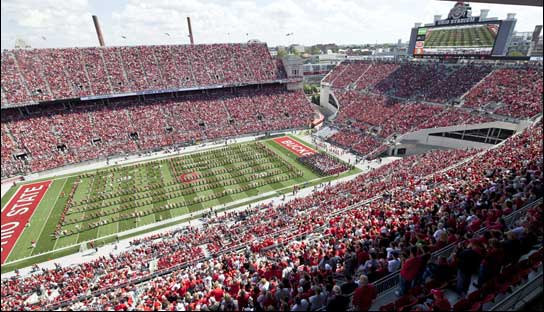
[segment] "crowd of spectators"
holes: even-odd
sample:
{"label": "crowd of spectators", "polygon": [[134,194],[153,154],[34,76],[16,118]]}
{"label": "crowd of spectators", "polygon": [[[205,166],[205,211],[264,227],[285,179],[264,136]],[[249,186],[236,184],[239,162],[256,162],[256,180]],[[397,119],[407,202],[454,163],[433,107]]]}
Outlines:
{"label": "crowd of spectators", "polygon": [[492,121],[493,119],[478,112],[463,108],[414,102],[402,102],[381,94],[364,93],[357,91],[337,91],[336,95],[340,106],[334,125],[339,131],[326,140],[341,147],[350,149],[361,155],[367,155],[383,145],[385,139],[394,134],[401,134],[420,129],[442,127],[465,124],[475,124]]}
{"label": "crowd of spectators", "polygon": [[120,47],[44,49],[26,49],[6,50],[2,52],[1,84],[2,88],[2,102],[11,104],[47,101],[96,95],[102,95],[150,90],[229,84],[270,81],[287,77],[282,65],[272,58],[265,44],[255,43],[246,44],[217,44]]}
{"label": "crowd of spectators", "polygon": [[484,108],[491,103],[498,103],[502,105],[492,109],[498,114],[520,118],[528,118],[542,112],[543,75],[541,67],[513,68],[494,68],[489,65],[467,64],[421,63],[377,63],[362,61],[344,61],[334,68],[323,81],[331,84],[334,89],[364,90],[415,101],[428,101],[436,103],[449,103],[465,96],[465,106],[472,108]]}
{"label": "crowd of spectators", "polygon": [[349,63],[344,61],[335,66],[324,78],[322,82],[330,84],[333,86],[335,85],[333,83],[336,78],[340,77],[345,70],[350,64]]}
{"label": "crowd of spectators", "polygon": [[360,90],[371,89],[374,85],[387,77],[399,67],[399,64],[378,62],[358,61],[344,61],[337,66],[327,75],[323,81],[332,85],[333,88],[340,89],[348,88]]}
{"label": "crowd of spectators", "polygon": [[342,127],[339,131],[327,139],[328,142],[341,147],[345,149],[351,150],[360,155],[366,155],[372,152],[382,144],[382,140],[371,134],[363,130],[350,128],[351,127]]}
{"label": "crowd of spectators", "polygon": [[320,175],[323,176],[334,175],[339,174],[350,169],[350,166],[342,161],[328,154],[324,153],[317,153],[307,156],[299,157],[298,161],[311,168]]}
{"label": "crowd of spectators", "polygon": [[332,82],[333,87],[336,88],[342,89],[356,84],[360,76],[365,76],[366,71],[372,66],[370,63],[364,62],[350,62],[344,69],[341,74],[334,78]]}
{"label": "crowd of spectators", "polygon": [[543,74],[542,67],[535,68],[513,69],[500,69],[494,71],[476,87],[472,89],[465,98],[464,106],[478,108],[487,108],[489,103],[501,104],[493,111],[497,114],[521,118],[530,118],[542,112],[543,91]]}
{"label": "crowd of spectators", "polygon": [[368,70],[363,74],[365,75],[360,76],[356,82],[356,90],[367,90],[372,88],[375,84],[389,76],[393,72],[398,68],[399,64],[381,63],[375,63],[370,66]]}
{"label": "crowd of spectators", "polygon": [[[543,196],[542,120],[501,145],[485,151],[468,150],[434,151],[398,160],[350,180],[277,205],[265,204],[212,217],[204,227],[188,226],[133,241],[129,250],[84,263],[40,270],[29,276],[1,280],[2,309],[42,309],[63,301],[70,301],[66,308],[82,310],[291,310],[344,309],[349,305],[367,311],[377,293],[372,283],[386,274],[401,270],[400,297],[421,295],[420,284],[447,281],[456,276],[455,291],[466,300],[470,275],[478,275],[477,287],[483,288],[531,247],[542,232],[542,204],[533,209],[512,228],[505,226],[504,216]],[[313,111],[301,92],[289,92],[274,86],[260,89],[223,90],[175,98],[156,98],[142,102],[130,99],[50,107],[28,108],[30,117],[7,109],[2,115],[2,175],[10,175],[19,170],[39,171],[102,156],[250,133],[307,126]],[[2,53],[2,103],[14,103],[134,90],[277,79],[280,66],[271,59],[264,44],[218,45],[27,50]],[[469,110],[415,102],[392,101],[387,95],[440,102],[462,95],[489,73],[488,67],[473,68],[471,74],[443,64],[360,64],[341,63],[326,79],[340,88],[374,89],[379,95],[350,91],[338,94],[341,104],[337,125],[340,130],[330,140],[365,155],[380,147],[387,136],[416,129],[490,120]],[[542,70],[495,70],[467,95],[466,107],[483,107],[493,100],[502,104],[496,112],[519,117],[529,117],[542,110],[534,108],[537,99],[542,100]],[[419,308],[442,308],[450,304],[435,287],[426,294],[430,302]],[[429,261],[430,253],[452,243],[459,243],[451,258]],[[391,72],[379,80],[364,75],[380,66]],[[15,151],[27,152],[27,161],[14,160]],[[169,272],[150,277],[155,268],[151,264]],[[446,91],[449,80],[460,82]],[[482,227],[488,228],[480,235],[473,234]],[[103,64],[86,65],[101,59]],[[146,276],[146,282],[135,282]]]}
{"label": "crowd of spectators", "polygon": [[459,98],[473,87],[491,72],[492,68],[486,65],[471,65],[473,64],[460,67],[456,70],[444,80],[442,80],[438,83],[433,83],[433,88],[428,92],[423,94],[423,99],[431,102],[444,103],[450,101],[450,100]]}
{"label": "crowd of spectators", "polygon": [[[30,116],[23,115],[15,109],[2,110],[2,137],[6,143],[6,148],[2,150],[2,176],[47,170],[65,165],[98,158],[150,150],[175,144],[190,144],[205,140],[212,140],[248,134],[303,127],[309,125],[313,117],[313,109],[302,93],[297,91],[287,91],[277,85],[259,89],[248,88],[236,92],[221,90],[205,94],[198,93],[176,98],[150,98],[144,101],[129,99],[111,101],[106,105],[99,101],[78,103],[67,106],[55,105],[29,107]],[[16,153],[26,154],[26,159],[20,160],[15,159]]]}
{"label": "crowd of spectators", "polygon": [[484,65],[447,65],[440,63],[424,63],[420,64],[404,64],[400,66],[391,74],[377,84],[374,90],[382,93],[409,99],[418,100],[423,100],[440,103],[445,103],[462,96],[491,72],[492,67]]}
{"label": "crowd of spectators", "polygon": [[[429,253],[450,243],[459,242],[459,250],[448,264],[458,274],[474,273],[474,266],[467,272],[464,267],[465,245],[479,246],[486,264],[498,254],[489,249],[502,246],[504,253],[517,244],[515,239],[542,234],[542,205],[535,208],[512,229],[506,228],[502,217],[543,196],[542,121],[510,138],[502,145],[483,152],[472,150],[433,151],[423,155],[407,157],[364,174],[351,181],[325,187],[309,196],[288,201],[278,206],[264,204],[236,212],[229,212],[213,217],[205,227],[187,227],[134,241],[132,249],[83,264],[39,271],[30,276],[2,280],[2,310],[47,307],[56,302],[71,300],[67,307],[71,309],[116,310],[140,309],[189,310],[315,310],[323,307],[344,309],[350,303],[345,297],[353,293],[351,304],[362,309],[369,307],[375,294],[372,283],[385,274],[401,269],[403,292],[408,292],[427,271],[423,261]],[[158,270],[172,268],[169,272],[140,283],[127,282],[150,274],[149,262],[158,260]],[[528,248],[518,248],[504,260],[504,264],[513,261]],[[489,234],[484,233],[481,239],[473,234],[481,227],[487,227]],[[434,291],[432,302],[442,304],[440,294]],[[495,268],[486,268],[482,283],[488,278]],[[465,283],[460,283],[459,295],[464,296]],[[435,271],[429,268],[432,279]]]}

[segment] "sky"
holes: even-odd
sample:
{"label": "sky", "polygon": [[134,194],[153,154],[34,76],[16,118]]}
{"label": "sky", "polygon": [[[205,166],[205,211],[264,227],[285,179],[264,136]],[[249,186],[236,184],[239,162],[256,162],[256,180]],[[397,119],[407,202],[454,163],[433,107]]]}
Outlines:
{"label": "sky", "polygon": [[[311,45],[321,43],[352,44],[373,43],[392,43],[398,40],[408,41],[411,28],[415,22],[432,23],[434,14],[441,14],[444,19],[455,2],[430,0],[216,0],[1,0],[1,49],[13,48],[16,38],[21,38],[35,48],[80,47],[97,46],[98,42],[91,17],[94,13],[99,17],[106,45],[189,44],[186,17],[191,17],[195,43],[246,42],[251,38],[267,42],[269,46],[296,44]],[[536,7],[471,3],[473,16],[478,16],[481,8],[490,9],[489,16],[504,19],[507,13],[517,13],[516,31],[533,31],[535,25],[542,24],[543,15],[542,8]]]}

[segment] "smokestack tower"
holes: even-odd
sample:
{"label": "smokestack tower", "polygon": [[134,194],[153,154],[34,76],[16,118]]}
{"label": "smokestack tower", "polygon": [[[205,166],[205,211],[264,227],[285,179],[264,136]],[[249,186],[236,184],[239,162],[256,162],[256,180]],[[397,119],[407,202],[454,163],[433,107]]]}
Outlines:
{"label": "smokestack tower", "polygon": [[97,35],[99,43],[101,47],[104,47],[105,45],[103,37],[99,23],[98,19],[96,15],[92,15],[92,17]]}
{"label": "smokestack tower", "polygon": [[191,24],[190,17],[187,17],[187,21],[189,34],[190,42],[191,45],[194,45],[194,41],[193,36]]}

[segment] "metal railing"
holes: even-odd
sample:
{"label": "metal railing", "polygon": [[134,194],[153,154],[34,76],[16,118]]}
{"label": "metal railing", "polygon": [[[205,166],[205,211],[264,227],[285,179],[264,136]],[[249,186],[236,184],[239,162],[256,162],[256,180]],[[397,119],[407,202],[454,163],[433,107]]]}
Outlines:
{"label": "metal railing", "polygon": [[[400,281],[400,270],[387,275],[373,283],[376,288],[378,297],[388,291],[396,287]],[[509,227],[516,221],[520,219],[520,217],[524,216],[528,210],[542,203],[544,198],[539,198],[531,203],[527,204],[523,207],[513,212],[504,218],[506,225]],[[441,256],[449,256],[453,251],[458,243],[459,242],[455,242],[446,246],[439,250],[431,254],[431,261]],[[484,227],[477,231],[476,230],[476,234],[480,234],[486,231],[488,227]]]}
{"label": "metal railing", "polygon": [[[210,259],[211,255],[207,257],[202,257],[177,265],[173,267],[155,272],[127,282],[123,283],[124,286],[129,285],[139,284],[159,276],[165,275],[172,272],[189,266],[198,262]],[[386,276],[373,283],[377,290],[377,295],[379,296],[394,288],[399,284],[400,278],[400,270]],[[84,295],[78,296],[76,300],[67,300],[60,302],[50,304],[47,308],[55,309],[66,306],[74,302],[79,301],[111,291],[119,288],[119,284],[117,286],[99,290],[89,295]],[[519,219],[528,210],[541,203],[544,199],[540,198],[513,212],[504,219],[509,226]],[[227,254],[245,249],[246,244],[242,243],[214,254],[215,256]],[[432,258],[441,255],[450,255],[457,243],[453,243],[432,254]],[[375,197],[345,208],[332,214],[336,215],[355,208],[360,207],[375,199]],[[308,232],[296,234],[289,239],[277,244],[267,247],[269,249],[283,245],[293,240],[309,234]],[[483,233],[487,228],[483,228],[475,233]],[[319,229],[314,229],[313,232]]]}
{"label": "metal railing", "polygon": [[[202,257],[185,263],[131,280],[127,281],[122,285],[133,285],[141,283],[158,276],[167,274],[186,267],[191,264],[209,259],[211,257]],[[400,282],[400,270],[386,276],[373,283],[378,291],[377,295],[379,296],[385,292],[395,287]],[[47,308],[54,309],[66,306],[74,302],[83,300],[94,296],[99,295],[118,288],[118,286],[96,291],[89,295],[81,295],[74,299],[65,300],[60,302],[51,303]],[[373,197],[354,204],[330,214],[331,217],[341,214],[351,210],[361,208],[380,197],[381,193]],[[450,169],[461,165],[471,160],[479,155],[486,153],[488,151],[482,151],[446,168],[442,169],[437,172],[433,173],[444,172]],[[234,252],[245,248],[246,244],[241,243],[228,249],[219,252],[215,254],[216,256],[226,254],[230,252]],[[268,247],[271,249],[280,245],[284,245],[288,242],[308,234],[309,233],[300,233],[293,236],[288,240]],[[520,210],[526,210],[542,202],[542,197],[534,202],[523,207],[516,211],[519,213],[515,215],[516,219],[521,214]],[[445,252],[445,248],[453,248],[451,244],[436,252],[436,253]],[[508,219],[511,225],[516,220],[513,216]],[[490,149],[500,147],[506,141],[504,141]],[[321,230],[322,226],[313,230]],[[485,228],[480,230],[484,232]],[[432,177],[432,174],[427,175]],[[514,211],[511,215],[515,213]]]}
{"label": "metal railing", "polygon": [[528,210],[535,207],[543,202],[543,198],[540,198],[536,200],[513,212],[504,218],[504,220],[507,226],[510,227],[518,220],[520,219],[520,217],[525,215]]}
{"label": "metal railing", "polygon": [[529,281],[525,284],[521,286],[517,289],[511,294],[496,304],[489,309],[491,311],[507,311],[518,310],[522,308],[537,296],[543,292],[542,286],[544,282],[543,272],[540,272],[535,278]]}

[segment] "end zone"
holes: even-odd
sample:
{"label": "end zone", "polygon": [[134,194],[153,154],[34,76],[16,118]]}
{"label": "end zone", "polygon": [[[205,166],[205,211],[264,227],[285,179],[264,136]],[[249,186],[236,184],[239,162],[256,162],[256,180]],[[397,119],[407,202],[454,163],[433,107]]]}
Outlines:
{"label": "end zone", "polygon": [[314,149],[310,148],[291,138],[286,136],[282,137],[281,137],[273,139],[274,141],[290,151],[299,157],[305,156],[309,156],[314,154],[317,153]]}
{"label": "end zone", "polygon": [[7,258],[34,212],[46,192],[52,181],[49,180],[36,183],[22,185],[6,206],[1,213],[1,228],[0,251],[1,259],[0,263],[3,264]]}

